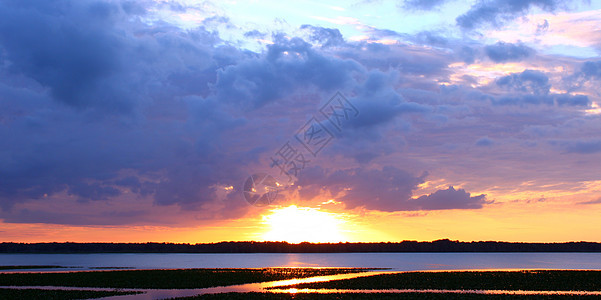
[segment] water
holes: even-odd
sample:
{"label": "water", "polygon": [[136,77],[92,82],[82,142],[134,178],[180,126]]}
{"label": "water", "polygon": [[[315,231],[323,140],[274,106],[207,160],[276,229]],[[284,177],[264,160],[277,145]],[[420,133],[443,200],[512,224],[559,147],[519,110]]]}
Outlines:
{"label": "water", "polygon": [[[298,254],[276,253],[223,254],[121,254],[0,254],[0,266],[13,265],[55,265],[73,267],[62,271],[103,268],[165,269],[186,268],[250,268],[273,267],[342,267],[389,268],[399,271],[430,270],[474,270],[497,269],[566,269],[601,270],[601,253],[304,253]],[[50,271],[48,268],[39,271]]]}
{"label": "water", "polygon": [[[249,268],[272,267],[341,267],[392,268],[384,272],[426,270],[480,270],[503,269],[566,269],[601,270],[601,253],[321,253],[299,254],[269,253],[256,253],[252,254],[0,254],[0,266],[13,265],[57,265],[71,268],[65,269],[38,269],[43,272],[54,271],[93,270],[99,268],[167,269],[184,268]],[[272,282],[254,283],[202,289],[131,289],[144,293],[135,295],[107,297],[106,300],[134,300],[159,299],[188,296],[209,293],[238,292],[266,292],[265,287],[277,287],[295,283],[348,278],[372,275],[380,272],[345,274]],[[382,292],[405,293],[411,292],[428,293],[465,293],[538,295],[559,293],[555,291],[508,291],[422,290],[312,290],[276,289],[269,291],[284,293],[313,292],[325,293],[334,292],[358,292],[365,293]],[[601,296],[601,292],[584,292],[560,291],[566,295],[576,296],[583,295],[597,295]],[[36,287],[48,289],[80,289],[69,287]],[[110,290],[112,289],[80,288],[88,290]],[[33,287],[3,287],[7,288],[35,288]],[[32,270],[15,270],[19,271],[34,271]]]}

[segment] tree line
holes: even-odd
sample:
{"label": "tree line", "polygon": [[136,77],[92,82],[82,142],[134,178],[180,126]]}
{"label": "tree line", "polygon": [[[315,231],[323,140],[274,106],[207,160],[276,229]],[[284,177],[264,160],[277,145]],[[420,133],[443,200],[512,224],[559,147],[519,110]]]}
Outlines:
{"label": "tree line", "polygon": [[20,243],[8,242],[0,243],[0,253],[342,253],[365,252],[601,252],[601,243],[589,242],[539,243],[488,241],[465,242],[443,239],[430,242],[407,241],[397,242],[362,243],[303,243],[295,244],[284,242],[258,242],[252,241],[205,243],[200,244],[178,243],[158,243],[154,242],[142,243],[86,243],[64,242],[42,243]]}

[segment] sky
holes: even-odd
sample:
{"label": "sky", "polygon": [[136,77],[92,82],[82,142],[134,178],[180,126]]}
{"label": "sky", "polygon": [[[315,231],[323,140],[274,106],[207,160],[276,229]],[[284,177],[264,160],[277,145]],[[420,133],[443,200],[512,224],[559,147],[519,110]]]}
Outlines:
{"label": "sky", "polygon": [[[109,0],[0,0],[0,242],[172,242],[197,243],[227,241],[358,242],[449,239],[466,241],[495,240],[532,242],[601,241],[601,64],[601,1],[521,0],[275,1]],[[268,178],[261,187],[270,203],[249,203],[249,180]]]}

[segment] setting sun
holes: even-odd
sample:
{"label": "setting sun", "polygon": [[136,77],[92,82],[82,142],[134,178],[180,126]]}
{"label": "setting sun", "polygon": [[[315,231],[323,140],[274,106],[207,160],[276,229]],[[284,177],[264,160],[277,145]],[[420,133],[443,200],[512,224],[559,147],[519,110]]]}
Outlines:
{"label": "setting sun", "polygon": [[284,241],[292,243],[309,242],[336,242],[343,241],[347,239],[341,231],[341,226],[345,223],[337,214],[325,212],[318,209],[305,207],[298,207],[294,205],[288,207],[272,209],[269,215],[263,216],[263,222],[270,226],[269,230],[263,236],[263,240],[268,241]]}

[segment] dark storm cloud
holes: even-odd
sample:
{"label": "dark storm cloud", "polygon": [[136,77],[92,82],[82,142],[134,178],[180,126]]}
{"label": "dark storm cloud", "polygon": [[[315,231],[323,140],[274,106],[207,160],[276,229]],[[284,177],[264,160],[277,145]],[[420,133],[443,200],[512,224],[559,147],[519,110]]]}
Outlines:
{"label": "dark storm cloud", "polygon": [[479,0],[470,10],[456,19],[458,25],[463,29],[471,30],[476,28],[483,24],[486,24],[498,27],[509,21],[526,14],[532,7],[537,7],[546,11],[554,11],[565,3],[570,3],[562,0]]}
{"label": "dark storm cloud", "polygon": [[[8,214],[15,204],[30,201],[43,201],[45,196],[63,192],[73,196],[81,202],[115,199],[123,195],[123,188],[143,196],[151,196],[158,205],[177,204],[195,209],[204,203],[215,200],[215,185],[230,185],[243,180],[244,174],[232,166],[243,158],[221,150],[229,141],[219,138],[222,134],[244,123],[243,119],[228,114],[219,102],[201,97],[181,98],[187,95],[208,95],[210,84],[218,79],[215,71],[248,56],[227,46],[211,46],[219,39],[216,35],[201,28],[185,31],[172,26],[159,25],[151,27],[135,20],[125,21],[132,13],[143,14],[142,7],[126,2],[123,9],[115,3],[57,1],[52,4],[14,1],[2,3],[0,23],[0,46],[10,64],[9,68],[0,70],[7,80],[0,86],[1,118],[0,135],[6,144],[0,158],[0,204]],[[143,181],[121,176],[125,169],[147,179]]]}
{"label": "dark storm cloud", "polygon": [[218,72],[219,80],[215,86],[219,99],[223,101],[238,103],[249,109],[259,108],[269,103],[293,93],[300,88],[315,88],[331,92],[344,87],[352,80],[352,72],[359,71],[363,68],[353,60],[345,60],[327,56],[319,52],[310,44],[299,38],[286,39],[280,35],[274,36],[275,43],[267,46],[267,53],[256,58],[246,60],[234,66],[229,66]]}
{"label": "dark storm cloud", "polygon": [[12,69],[32,78],[41,84],[50,88],[55,99],[76,107],[102,106],[112,110],[131,110],[131,100],[116,89],[105,90],[103,83],[122,68],[125,58],[122,53],[125,41],[123,36],[112,30],[116,16],[121,9],[115,4],[101,2],[37,1],[10,1],[3,3],[0,13],[0,43],[6,52],[7,59],[11,61]]}
{"label": "dark storm cloud", "polygon": [[484,48],[486,55],[493,61],[499,63],[514,61],[520,61],[530,56],[534,53],[534,50],[524,45],[520,44],[515,44],[502,42],[498,42],[493,45],[489,45]]}
{"label": "dark storm cloud", "polygon": [[[0,46],[11,69],[0,70],[6,81],[0,84],[0,108],[0,135],[6,144],[0,157],[0,202],[3,212],[1,217],[11,216],[10,221],[17,221],[19,215],[30,221],[34,210],[18,215],[16,204],[44,202],[45,197],[64,193],[85,206],[92,202],[113,201],[131,193],[150,198],[157,205],[178,205],[187,210],[202,210],[203,206],[223,200],[218,211],[208,211],[203,217],[235,217],[247,209],[236,190],[249,172],[243,166],[258,162],[260,154],[277,146],[268,135],[258,139],[244,128],[250,117],[259,129],[273,128],[271,116],[260,120],[251,111],[310,89],[329,95],[336,90],[352,86],[354,72],[365,72],[357,62],[324,54],[300,38],[289,39],[277,34],[265,53],[254,53],[221,43],[218,34],[200,27],[186,31],[165,23],[148,24],[130,16],[144,14],[144,7],[127,2],[121,6],[115,3],[63,1],[48,7],[28,2],[3,3],[0,13],[8,16],[0,21]],[[340,37],[337,31],[314,27],[315,41]],[[232,185],[235,191],[219,199],[219,189]],[[78,220],[65,217],[63,224],[80,224]],[[106,217],[105,224],[116,224],[123,221]],[[18,25],[25,29],[21,36],[13,34]],[[223,23],[227,19],[213,19]]]}
{"label": "dark storm cloud", "polygon": [[117,189],[110,186],[104,186],[100,184],[87,184],[79,182],[70,186],[68,192],[70,194],[79,196],[80,201],[87,201],[91,200],[93,201],[102,200],[106,200],[112,197],[120,195],[122,193]]}

